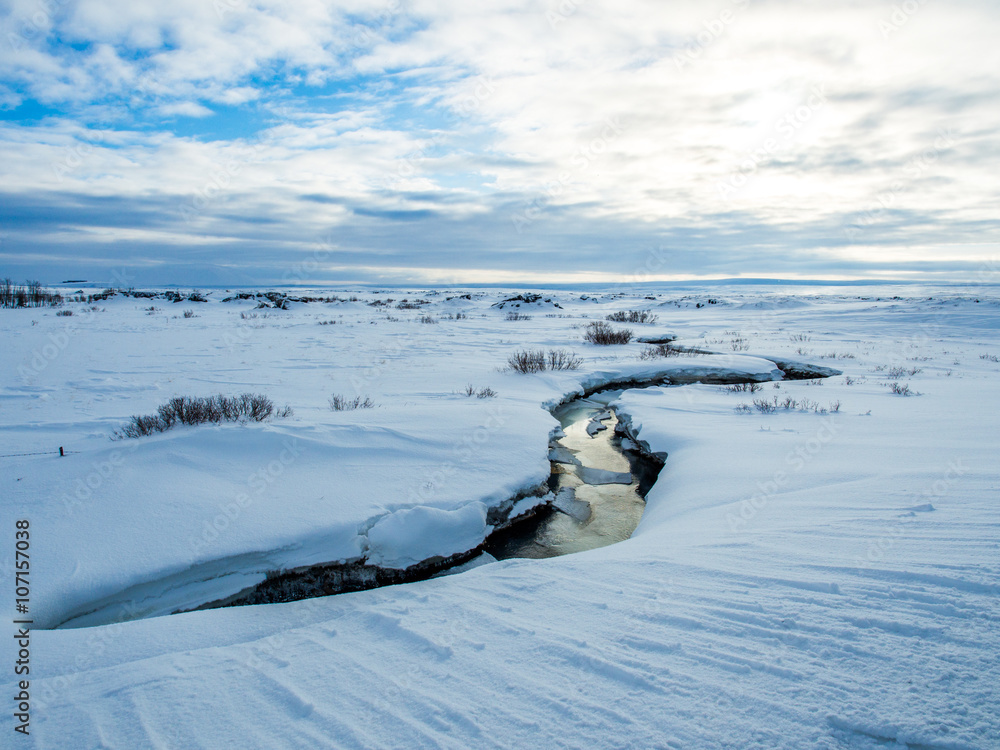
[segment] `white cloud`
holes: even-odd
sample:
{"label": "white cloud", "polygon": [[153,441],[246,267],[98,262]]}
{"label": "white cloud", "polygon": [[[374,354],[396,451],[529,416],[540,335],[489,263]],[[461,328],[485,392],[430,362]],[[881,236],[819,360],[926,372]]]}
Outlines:
{"label": "white cloud", "polygon": [[201,118],[211,116],[214,111],[196,102],[183,101],[164,104],[157,107],[157,112],[164,117],[172,117],[177,116]]}
{"label": "white cloud", "polygon": [[[84,0],[60,6],[33,36],[23,31],[33,3],[18,2],[0,30],[23,36],[0,63],[1,102],[31,96],[65,111],[62,121],[3,130],[1,175],[8,190],[51,190],[53,169],[84,147],[90,156],[62,175],[57,188],[85,195],[157,195],[181,204],[218,180],[227,183],[199,213],[198,230],[240,235],[240,206],[254,205],[261,219],[296,223],[296,230],[356,226],[358,206],[378,211],[432,211],[444,223],[490,214],[518,248],[541,243],[573,216],[666,233],[685,228],[703,230],[727,222],[768,237],[774,252],[787,252],[796,237],[826,235],[823,245],[934,244],[925,234],[995,232],[1000,189],[992,170],[1000,149],[995,119],[1000,80],[997,9],[989,3],[913,4],[913,13],[859,1],[834,4],[729,0],[663,3],[631,0],[461,2],[448,0],[301,3],[181,0],[166,4]],[[281,121],[266,121],[257,146],[250,135],[208,143],[170,133],[70,127],[68,121],[118,106],[115,121],[209,117],[212,103],[252,107]],[[79,49],[49,45],[52,27]],[[531,217],[518,233],[511,218],[530,212]],[[330,86],[313,100],[302,86]],[[828,251],[834,261],[865,257]],[[302,203],[301,194],[320,196],[327,202]]]}
{"label": "white cloud", "polygon": [[225,89],[217,95],[213,100],[229,105],[238,105],[257,100],[261,95],[261,91],[255,88],[246,86],[236,87]]}

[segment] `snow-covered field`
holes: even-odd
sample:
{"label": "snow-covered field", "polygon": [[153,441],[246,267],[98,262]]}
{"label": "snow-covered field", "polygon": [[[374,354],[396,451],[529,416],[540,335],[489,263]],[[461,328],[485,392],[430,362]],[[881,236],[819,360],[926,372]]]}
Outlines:
{"label": "snow-covered field", "polygon": [[[532,304],[492,306],[515,293],[495,290],[312,292],[342,298],[267,310],[214,290],[206,303],[124,298],[66,305],[72,317],[48,309],[0,310],[4,355],[0,379],[0,487],[8,529],[0,533],[0,563],[13,579],[15,518],[31,520],[31,736],[4,732],[17,746],[55,748],[575,747],[1000,748],[1000,432],[1000,292],[995,288],[713,288],[706,290],[627,290],[620,295],[553,291]],[[670,453],[636,533],[625,543],[560,558],[504,561],[417,583],[292,603],[153,616],[236,593],[277,570],[320,562],[362,560],[392,569],[474,548],[488,532],[487,511],[548,476],[548,438],[557,422],[545,408],[588,385],[675,372],[739,372],[759,378],[775,375],[775,357],[843,370],[825,381],[766,382],[758,393],[732,393],[710,384],[627,391],[618,404],[653,450]],[[186,427],[135,440],[112,441],[109,436],[133,414],[149,414],[170,397],[260,392],[295,413],[260,424]],[[583,326],[619,309],[654,311],[657,323],[625,325],[643,337],[677,334],[678,343],[721,353],[639,360],[645,344],[600,347],[582,342]],[[527,375],[501,371],[511,353],[522,348],[567,348],[584,359],[580,370]],[[370,397],[376,408],[334,412],[332,395]],[[752,402],[764,398],[797,405],[762,414]],[[494,398],[468,397],[466,386],[494,389]],[[16,695],[12,667],[4,667],[5,694]],[[17,657],[9,636],[3,655],[10,666]],[[59,450],[68,455],[8,455]],[[531,319],[506,320],[515,309]]]}

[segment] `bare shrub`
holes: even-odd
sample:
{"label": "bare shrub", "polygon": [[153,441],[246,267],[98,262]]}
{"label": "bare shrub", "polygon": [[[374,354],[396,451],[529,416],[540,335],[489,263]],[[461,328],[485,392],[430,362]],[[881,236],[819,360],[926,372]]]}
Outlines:
{"label": "bare shrub", "polygon": [[730,343],[731,349],[734,351],[745,351],[749,350],[750,346],[749,342],[747,339],[738,336],[732,339]]}
{"label": "bare shrub", "polygon": [[133,438],[137,438],[164,431],[167,428],[157,415],[133,415],[128,423],[113,434],[113,439]]}
{"label": "bare shrub", "polygon": [[673,357],[681,356],[684,353],[666,344],[660,344],[655,346],[647,347],[638,355],[641,360],[650,360],[658,358]]}
{"label": "bare shrub", "polygon": [[771,401],[761,398],[753,400],[753,407],[762,414],[768,414],[776,411],[777,407],[776,401]]}
{"label": "bare shrub", "polygon": [[193,310],[186,310],[184,311],[183,312],[183,317],[186,319],[197,317],[194,312]]}
{"label": "bare shrub", "polygon": [[541,350],[522,350],[508,356],[508,368],[523,374],[530,374],[544,371],[546,367],[545,352]]}
{"label": "bare shrub", "polygon": [[72,316],[74,311],[66,309],[68,310],[61,310],[56,313],[57,316]]}
{"label": "bare shrub", "polygon": [[597,321],[589,324],[584,335],[585,341],[599,345],[621,345],[628,344],[631,340],[633,336],[633,332],[629,329],[614,329],[605,322]]}
{"label": "bare shrub", "polygon": [[908,396],[915,395],[915,392],[911,390],[908,384],[901,384],[896,381],[889,384],[890,389],[893,394],[904,396]]}
{"label": "bare shrub", "polygon": [[524,374],[542,372],[547,369],[556,371],[563,370],[577,370],[582,365],[583,360],[570,351],[561,349],[551,349],[547,352],[540,350],[523,350],[516,352],[509,356],[507,369]]}
{"label": "bare shrub", "polygon": [[725,387],[724,390],[731,393],[755,393],[761,390],[764,387],[758,383],[740,383]]}
{"label": "bare shrub", "polygon": [[[420,309],[422,306],[430,304],[429,300],[417,299],[413,300],[403,299],[396,305],[397,309],[404,310],[413,310]],[[392,299],[387,301],[391,303]]]}
{"label": "bare shrub", "polygon": [[175,397],[158,407],[156,415],[133,415],[128,423],[113,434],[114,439],[136,438],[168,430],[177,424],[194,425],[207,423],[264,421],[272,416],[289,417],[293,412],[288,406],[275,410],[273,403],[269,398],[260,394],[246,393],[233,397],[221,395],[206,397]]}
{"label": "bare shrub", "polygon": [[640,324],[651,324],[656,322],[657,316],[649,311],[643,310],[641,311],[633,310],[627,311],[619,311],[606,316],[606,320],[613,322]]}
{"label": "bare shrub", "polygon": [[517,312],[508,312],[504,319],[507,321],[522,321],[531,320],[532,316],[525,314]]}
{"label": "bare shrub", "polygon": [[821,408],[818,402],[807,399],[797,400],[787,395],[782,401],[775,395],[772,399],[760,398],[754,399],[753,405],[741,404],[734,409],[738,413],[751,413],[754,409],[762,414],[770,414],[780,410],[789,411],[812,412],[818,414],[825,414],[829,412],[839,412],[841,404],[839,400],[829,403],[829,409]]}
{"label": "bare shrub", "polygon": [[561,349],[550,349],[547,354],[547,363],[550,370],[578,370],[584,361],[570,351]]}
{"label": "bare shrub", "polygon": [[335,394],[329,399],[329,404],[332,410],[337,411],[350,411],[360,409],[365,409],[374,408],[374,402],[367,396],[363,397],[359,395],[352,399],[346,397],[339,394]]}
{"label": "bare shrub", "polygon": [[470,383],[464,390],[464,394],[469,397],[473,397],[474,396],[480,399],[491,398],[495,397],[499,394],[490,387],[485,387],[478,389]]}
{"label": "bare shrub", "polygon": [[996,363],[1000,363],[1000,358],[996,355],[985,354],[981,354],[980,359],[991,362]]}
{"label": "bare shrub", "polygon": [[432,316],[428,315],[424,315],[418,320],[424,324],[436,324],[439,322]]}

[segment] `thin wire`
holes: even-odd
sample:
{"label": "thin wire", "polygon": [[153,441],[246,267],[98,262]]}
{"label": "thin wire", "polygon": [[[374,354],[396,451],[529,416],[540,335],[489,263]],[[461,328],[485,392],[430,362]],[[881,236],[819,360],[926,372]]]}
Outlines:
{"label": "thin wire", "polygon": [[[45,452],[21,453],[0,455],[0,458],[15,457],[46,455],[59,455],[59,451],[49,451]],[[79,454],[81,451],[74,451],[64,450],[63,455],[73,454]]]}

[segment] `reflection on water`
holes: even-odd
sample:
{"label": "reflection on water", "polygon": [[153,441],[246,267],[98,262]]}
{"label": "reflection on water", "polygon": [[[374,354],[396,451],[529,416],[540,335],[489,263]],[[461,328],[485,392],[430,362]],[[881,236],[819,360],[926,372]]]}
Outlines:
{"label": "reflection on water", "polygon": [[[656,478],[634,466],[621,450],[620,439],[613,434],[618,417],[599,400],[580,399],[553,412],[566,434],[557,441],[583,466],[595,471],[580,472],[577,465],[553,462],[549,488],[556,492],[571,487],[577,499],[590,505],[590,515],[585,521],[553,509],[491,537],[485,550],[499,559],[514,558],[545,558],[601,547],[629,538],[641,519],[645,504],[642,494]],[[591,482],[611,482],[615,483],[586,484],[581,478],[581,472]],[[569,459],[563,450],[559,458]],[[601,418],[599,425],[591,420]],[[573,513],[584,518],[586,513]]]}

